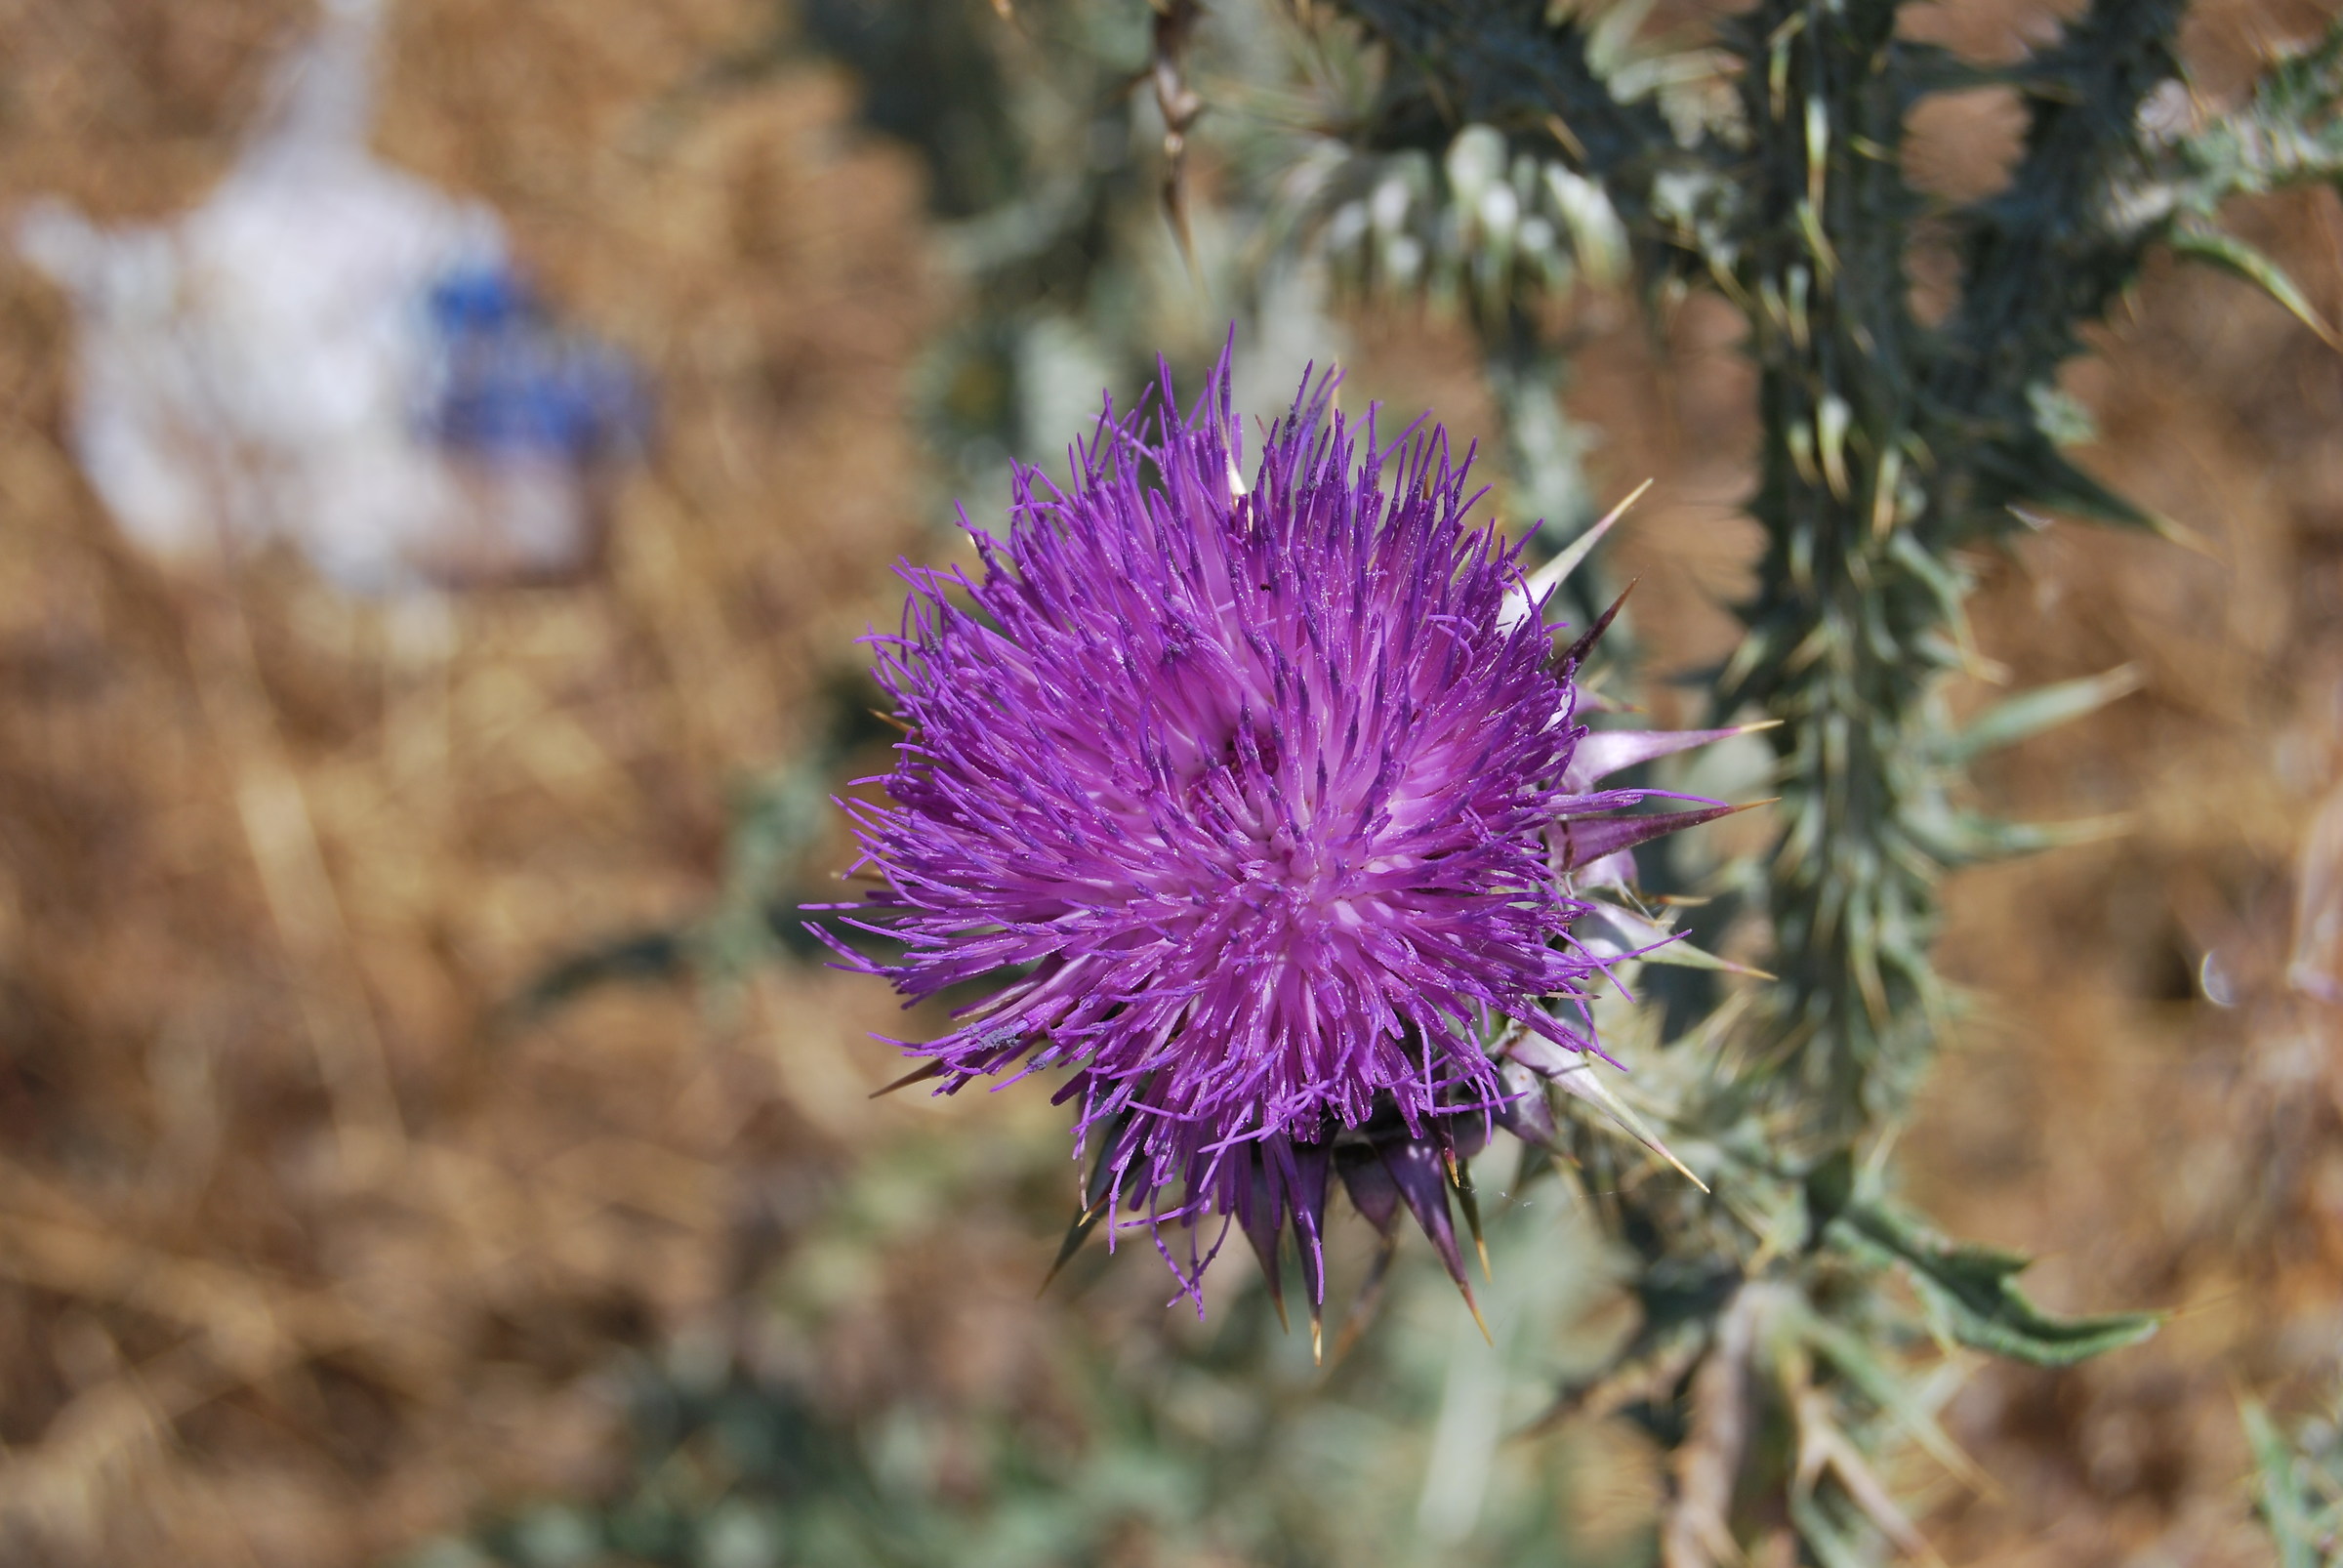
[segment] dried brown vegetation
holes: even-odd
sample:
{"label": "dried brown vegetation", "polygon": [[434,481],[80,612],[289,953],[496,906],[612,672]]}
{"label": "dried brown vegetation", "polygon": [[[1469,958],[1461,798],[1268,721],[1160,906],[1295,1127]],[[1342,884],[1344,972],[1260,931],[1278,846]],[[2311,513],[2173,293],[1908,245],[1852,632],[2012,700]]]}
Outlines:
{"label": "dried brown vegetation", "polygon": [[[615,1415],[595,1379],[613,1352],[722,1312],[751,1247],[863,1136],[918,1109],[861,1101],[891,1065],[860,1037],[888,1013],[874,986],[782,973],[711,1010],[686,993],[611,991],[546,1020],[513,1023],[499,1008],[555,957],[598,935],[691,915],[716,895],[728,789],[801,745],[811,694],[885,598],[884,562],[921,540],[902,372],[936,311],[908,164],[848,132],[844,85],[803,69],[719,85],[708,63],[758,44],[772,18],[758,4],[415,0],[397,9],[381,147],[422,175],[497,202],[555,299],[642,356],[663,400],[657,455],[621,496],[608,569],[582,584],[422,606],[353,607],[273,560],[209,585],[166,580],[119,547],[62,445],[70,337],[63,304],[23,268],[0,266],[0,1558],[36,1563],[359,1564],[521,1490],[593,1484],[612,1463]],[[1936,1531],[1955,1562],[2254,1561],[2232,1384],[2306,1393],[2343,1343],[2343,1045],[2334,1009],[2286,988],[2297,904],[2315,814],[2343,779],[2343,360],[2241,285],[2162,268],[2076,390],[2101,416],[2096,467],[2206,539],[2204,554],[2059,524],[1986,572],[1977,640],[2023,684],[2133,663],[2143,693],[1996,763],[1983,788],[2023,816],[2134,813],[2129,837],[1956,881],[1946,964],[1985,998],[1908,1140],[1917,1195],[1960,1232],[2043,1251],[2042,1295],[2075,1310],[2150,1303],[2180,1314],[2154,1343],[2062,1375],[1988,1369],[1953,1414],[2004,1496],[1946,1502]],[[54,190],[105,217],[168,214],[224,167],[268,59],[306,20],[290,0],[24,0],[0,6],[0,208]],[[1583,413],[1613,432],[1605,477],[1666,476],[1626,546],[1646,642],[1712,643],[1745,560],[1746,374],[1715,313],[1679,319],[1669,376],[1657,378],[1631,321],[1602,335],[1582,370]],[[963,1235],[955,1250],[905,1249],[869,1313],[841,1316],[823,1374],[844,1400],[900,1382],[1013,1383],[1039,1352],[1018,1303],[1048,1240]],[[2343,219],[2327,196],[2270,203],[2259,237],[2343,318]],[[916,1328],[949,1280],[972,1319],[947,1335],[994,1358],[921,1361]],[[1382,392],[1419,356],[1446,382],[1461,358],[1402,334],[1362,381]],[[2216,15],[2195,45],[2213,63],[2242,50],[2244,22]],[[2239,1005],[2204,1005],[2196,967],[2210,948]]]}
{"label": "dried brown vegetation", "polygon": [[[223,583],[168,581],[119,546],[62,444],[70,349],[64,302],[16,264],[0,266],[0,1556],[14,1562],[359,1563],[464,1518],[485,1498],[591,1480],[613,1418],[589,1375],[722,1299],[746,1169],[824,1160],[823,1107],[856,1101],[883,1062],[794,1061],[786,1099],[768,1048],[775,1023],[815,1011],[841,1041],[868,1023],[817,982],[764,987],[713,1031],[687,995],[613,993],[543,1024],[501,1024],[497,1008],[567,948],[696,910],[712,896],[732,783],[791,748],[807,692],[843,657],[921,514],[900,402],[903,366],[932,309],[907,163],[847,134],[844,84],[802,70],[717,90],[692,87],[712,58],[759,39],[770,18],[754,5],[506,7],[458,1],[398,8],[380,146],[425,176],[498,203],[550,294],[647,363],[663,399],[659,453],[625,490],[607,572],[574,586],[423,604],[351,605],[271,560]],[[268,61],[308,23],[298,5],[141,3],[0,10],[6,206],[60,191],[103,218],[164,216],[197,199],[230,155]]]}
{"label": "dried brown vegetation", "polygon": [[[2240,1386],[2307,1402],[2336,1374],[2343,1321],[2343,1013],[2288,982],[2299,931],[2332,901],[2333,850],[2312,828],[2343,780],[2343,574],[2334,438],[2343,415],[2343,359],[2242,286],[2159,268],[2142,288],[2134,320],[2074,383],[2101,418],[2097,466],[2206,541],[2203,554],[2078,529],[2053,528],[1997,567],[1978,609],[1978,638],[2027,682],[2132,664],[2144,689],[2103,715],[2019,749],[1988,771],[1985,788],[2028,817],[2129,813],[2125,836],[1957,883],[1946,961],[1988,997],[1964,1049],[1947,1057],[1912,1143],[1916,1179],[1931,1206],[1969,1232],[2041,1253],[2044,1295],[2075,1307],[2145,1301],[2176,1314],[2151,1344],[2061,1375],[1990,1370],[1957,1410],[2012,1498],[1964,1507],[1954,1540],[2006,1538],[2014,1514],[2027,1528],[2009,1562],[2126,1561],[2152,1544],[2186,1561],[2265,1561],[2268,1545],[2242,1532],[2245,1459],[2234,1413]],[[2270,204],[2260,236],[2313,284],[2324,310],[2343,303],[2343,213],[2324,194]]]}

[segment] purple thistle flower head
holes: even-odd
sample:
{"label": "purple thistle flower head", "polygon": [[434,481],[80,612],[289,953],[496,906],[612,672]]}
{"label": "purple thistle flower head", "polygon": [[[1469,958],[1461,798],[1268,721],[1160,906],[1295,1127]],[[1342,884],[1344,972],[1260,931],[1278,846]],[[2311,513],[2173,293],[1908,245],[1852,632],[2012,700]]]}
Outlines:
{"label": "purple thistle flower head", "polygon": [[[902,943],[899,961],[853,960],[915,1000],[968,983],[990,987],[942,1039],[904,1047],[947,1093],[978,1078],[1059,1067],[1094,1164],[1069,1247],[1118,1208],[1150,1227],[1188,1293],[1207,1264],[1193,1222],[1213,1214],[1245,1229],[1276,1284],[1280,1234],[1295,1230],[1315,1318],[1330,1173],[1386,1234],[1404,1202],[1462,1283],[1448,1196],[1466,1155],[1524,1099],[1504,1052],[1555,1069],[1595,1049],[1585,1005],[1602,962],[1571,940],[1583,870],[1705,812],[1605,818],[1645,792],[1591,790],[1571,650],[1559,655],[1525,585],[1517,548],[1467,517],[1479,496],[1441,430],[1419,421],[1389,441],[1332,408],[1332,376],[1308,385],[1247,470],[1225,359],[1184,420],[1169,381],[1132,416],[1103,415],[1065,490],[1030,468],[1016,473],[1007,540],[970,528],[983,575],[913,567],[901,632],[875,638],[878,676],[907,731],[882,805],[851,805],[864,862],[884,884],[858,911],[864,927]],[[1613,751],[1604,771],[1705,737],[1663,736]],[[1166,1224],[1187,1231],[1184,1255],[1165,1243]]]}

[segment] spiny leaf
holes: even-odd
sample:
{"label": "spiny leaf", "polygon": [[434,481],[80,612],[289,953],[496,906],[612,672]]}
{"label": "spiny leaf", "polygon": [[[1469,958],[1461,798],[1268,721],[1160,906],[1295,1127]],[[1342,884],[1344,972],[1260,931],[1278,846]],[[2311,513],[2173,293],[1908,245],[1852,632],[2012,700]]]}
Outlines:
{"label": "spiny leaf", "polygon": [[2032,1260],[2021,1254],[1948,1239],[1911,1218],[1875,1204],[1852,1201],[1830,1221],[1824,1234],[1833,1245],[1870,1261],[1902,1264],[1927,1303],[1958,1342],[2038,1366],[2064,1367],[2141,1341],[2153,1334],[2162,1319],[2155,1313],[2117,1313],[2065,1319],[2042,1311],[2026,1297],[2014,1279]]}
{"label": "spiny leaf", "polygon": [[[1559,212],[1570,234],[1574,254],[1589,282],[1600,288],[1612,286],[1625,274],[1631,251],[1627,233],[1610,197],[1600,185],[1559,165],[1548,163],[1542,171],[1544,184],[1555,210]],[[1550,122],[1566,134],[1568,126],[1556,115]]]}
{"label": "spiny leaf", "polygon": [[2174,525],[2137,506],[2077,467],[2053,445],[2046,435],[2030,426],[2023,432],[1999,441],[1983,443],[1976,461],[1980,474],[2000,490],[2007,502],[2026,502],[2101,522],[2164,532]]}
{"label": "spiny leaf", "polygon": [[1709,1344],[1706,1321],[1690,1317],[1654,1334],[1648,1326],[1619,1358],[1594,1377],[1565,1383],[1548,1409],[1519,1432],[1522,1437],[1538,1437],[1577,1415],[1598,1420],[1638,1402],[1672,1402],[1674,1391]]}
{"label": "spiny leaf", "polygon": [[1822,1568],[1874,1568],[1871,1556],[1860,1550],[1829,1514],[1811,1490],[1793,1489],[1788,1500],[1789,1517],[1799,1536]]}
{"label": "spiny leaf", "polygon": [[2206,225],[2191,223],[2176,227],[2168,241],[2179,254],[2213,265],[2259,288],[2307,326],[2331,348],[2343,349],[2335,333],[2302,290],[2275,260],[2237,236]]}
{"label": "spiny leaf", "polygon": [[1967,1484],[1981,1491],[1992,1491],[1991,1480],[1948,1433],[1896,1371],[1880,1362],[1860,1337],[1814,1312],[1796,1313],[1793,1324],[1798,1334],[1899,1425],[1933,1458]]}
{"label": "spiny leaf", "polygon": [[[1591,57],[1588,29],[1575,17],[1549,21],[1544,8],[1512,0],[1345,0],[1343,8],[1390,47],[1395,66],[1385,94],[1405,109],[1428,100],[1448,123],[1537,124],[1558,114],[1581,152],[1583,173],[1611,186],[1613,175],[1643,177],[1652,149],[1670,146],[1674,134],[1657,103],[1621,102]],[[1640,208],[1641,185],[1623,180],[1614,197]]]}
{"label": "spiny leaf", "polygon": [[1813,1495],[1815,1483],[1826,1469],[1835,1476],[1850,1502],[1876,1528],[1906,1553],[1942,1568],[1942,1561],[1849,1438],[1832,1420],[1828,1399],[1811,1386],[1795,1386],[1790,1390],[1797,1430],[1797,1463],[1790,1495]]}
{"label": "spiny leaf", "polygon": [[2136,830],[2137,818],[2129,813],[2116,813],[2063,823],[2027,824],[2006,822],[1973,813],[1925,813],[1915,810],[1908,815],[1903,825],[1906,833],[1930,855],[1949,868],[1994,863],[2122,836]]}
{"label": "spiny leaf", "polygon": [[1938,754],[1945,762],[1958,763],[2078,719],[2141,687],[2143,680],[2136,666],[2124,664],[2103,674],[2047,685],[2008,698],[1980,715],[1942,746]]}

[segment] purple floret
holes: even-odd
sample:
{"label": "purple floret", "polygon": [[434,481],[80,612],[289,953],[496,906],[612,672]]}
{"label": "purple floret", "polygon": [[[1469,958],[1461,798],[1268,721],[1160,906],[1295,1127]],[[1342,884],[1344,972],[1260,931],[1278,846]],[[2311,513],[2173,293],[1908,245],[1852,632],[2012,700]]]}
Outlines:
{"label": "purple floret", "polygon": [[[949,1093],[981,1076],[1068,1068],[1082,1136],[1099,1145],[1086,1216],[1125,1206],[1149,1225],[1215,1214],[1241,1222],[1269,1264],[1291,1219],[1314,1302],[1328,1172],[1377,1142],[1456,1153],[1449,1123],[1470,1120],[1473,1142],[1510,1098],[1491,1048],[1510,1026],[1576,1052],[1594,1049],[1584,1002],[1599,966],[1567,935],[1581,914],[1566,820],[1633,804],[1643,791],[1589,791],[1574,772],[1576,687],[1538,614],[1500,614],[1523,583],[1517,548],[1466,516],[1479,497],[1440,429],[1419,421],[1388,444],[1332,408],[1332,378],[1306,386],[1246,477],[1226,361],[1184,421],[1169,381],[1131,416],[1104,415],[1065,491],[1031,468],[1017,472],[1007,540],[970,528],[984,574],[902,567],[911,591],[900,635],[877,638],[877,673],[909,734],[884,784],[891,805],[851,805],[866,865],[885,883],[858,912],[905,949],[899,963],[861,962],[915,1001],[971,981],[993,986],[942,1039],[907,1047]],[[1413,1173],[1402,1151],[1392,1181],[1439,1243],[1447,1223],[1437,1160]],[[1658,819],[1612,820],[1610,837],[1630,844]],[[1189,1287],[1203,1264],[1192,1240],[1176,1269]],[[1421,1213],[1426,1180],[1441,1223]]]}

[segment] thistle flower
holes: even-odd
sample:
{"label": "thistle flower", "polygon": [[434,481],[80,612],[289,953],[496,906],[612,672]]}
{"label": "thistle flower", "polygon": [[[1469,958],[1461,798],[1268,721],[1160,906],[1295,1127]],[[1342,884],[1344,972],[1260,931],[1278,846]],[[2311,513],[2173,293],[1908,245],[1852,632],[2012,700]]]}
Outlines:
{"label": "thistle flower", "polygon": [[1190,1296],[1219,1243],[1197,1240],[1207,1216],[1242,1227],[1277,1289],[1280,1236],[1292,1228],[1316,1325],[1330,1177],[1389,1239],[1404,1206],[1464,1285],[1449,1193],[1471,1203],[1462,1162],[1498,1124],[1537,1135],[1545,1109],[1541,1085],[1596,1051],[1587,1005],[1606,959],[1571,934],[1630,846],[1727,808],[1620,817],[1648,791],[1592,789],[1598,775],[1711,736],[1589,732],[1578,722],[1577,667],[1595,632],[1559,652],[1538,610],[1554,574],[1526,582],[1515,546],[1466,516],[1479,498],[1442,431],[1420,419],[1388,443],[1332,408],[1333,377],[1306,384],[1246,478],[1225,356],[1204,397],[1181,419],[1169,380],[1130,417],[1106,408],[1066,490],[1020,469],[1006,541],[970,527],[983,575],[902,566],[911,590],[900,634],[875,637],[878,674],[906,731],[883,805],[851,805],[866,868],[884,885],[857,909],[866,928],[902,943],[899,963],[848,958],[916,1000],[971,984],[989,988],[941,1039],[902,1047],[947,1093],[980,1078],[1059,1069],[1092,1166],[1066,1254],[1116,1209],[1149,1230]]}

